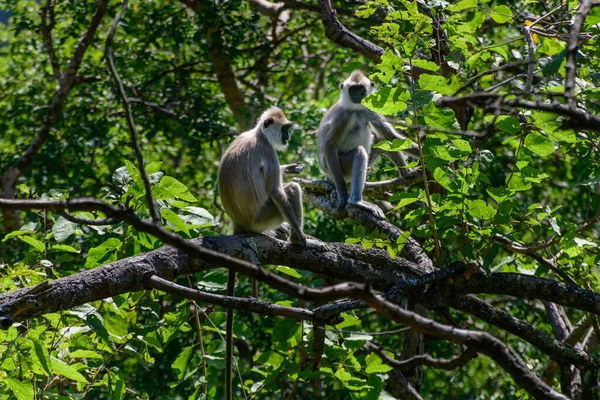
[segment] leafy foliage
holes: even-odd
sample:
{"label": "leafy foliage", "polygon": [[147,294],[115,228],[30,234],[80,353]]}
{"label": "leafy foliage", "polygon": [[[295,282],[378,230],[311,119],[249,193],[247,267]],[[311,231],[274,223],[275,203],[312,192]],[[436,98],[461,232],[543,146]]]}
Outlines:
{"label": "leafy foliage", "polygon": [[[115,59],[130,96],[142,99],[132,107],[141,133],[146,166],[164,225],[184,238],[231,233],[217,200],[216,177],[219,156],[235,134],[235,123],[214,73],[206,41],[207,30],[220,29],[224,48],[252,110],[279,104],[298,126],[283,160],[303,163],[308,176],[319,177],[314,134],[325,108],[336,100],[338,83],[355,67],[367,71],[382,88],[364,102],[369,108],[393,118],[410,139],[379,143],[381,150],[398,151],[417,143],[423,156],[409,165],[424,170],[427,181],[392,194],[389,221],[403,228],[406,234],[393,242],[384,234],[337,220],[306,206],[305,231],[322,239],[382,248],[395,258],[411,235],[432,255],[438,239],[442,266],[458,260],[492,271],[519,272],[557,279],[557,272],[521,253],[510,251],[493,239],[499,235],[526,246],[542,246],[544,256],[578,284],[599,291],[598,224],[582,229],[582,224],[600,211],[600,151],[596,134],[563,125],[563,118],[542,110],[475,111],[464,131],[481,133],[479,137],[463,136],[457,110],[437,107],[441,96],[489,90],[510,98],[522,97],[526,76],[503,83],[511,74],[499,67],[528,60],[522,31],[526,15],[544,16],[543,2],[463,1],[427,3],[378,0],[359,6],[355,17],[370,18],[384,11],[386,20],[376,25],[349,18],[356,33],[390,46],[377,65],[329,42],[315,12],[292,10],[281,42],[272,43],[273,21],[242,1],[224,2],[204,15],[191,12],[175,1],[133,2],[115,40]],[[223,397],[225,311],[151,291],[124,294],[12,325],[0,334],[0,398],[24,400],[35,398],[185,398],[219,398]],[[313,371],[306,361],[317,325],[238,311],[235,323],[237,397],[280,398],[282,390],[297,397],[370,399],[389,398],[384,385],[391,369],[377,354],[363,351],[363,343],[374,340],[399,355],[403,334],[379,334],[399,328],[384,317],[368,311],[342,313],[343,323],[325,328],[325,353],[319,370]],[[140,217],[149,218],[141,176],[134,163],[122,107],[106,68],[102,49],[112,18],[105,18],[85,58],[81,74],[94,80],[73,87],[46,143],[16,187],[17,197],[44,200],[89,196],[132,207]],[[5,292],[72,274],[159,248],[161,241],[122,223],[90,226],[73,222],[54,212],[21,213],[21,227],[2,234],[0,286]],[[0,7],[13,12],[8,25],[0,27],[0,132],[0,170],[4,172],[24,153],[45,116],[57,85],[41,32],[40,4],[31,0],[5,0]],[[425,398],[513,398],[524,394],[488,359],[480,357],[451,373],[426,367],[421,392]],[[536,66],[532,96],[545,104],[564,103],[567,28],[558,26],[556,34],[534,34]],[[598,115],[600,92],[600,7],[595,7],[584,23],[576,89],[578,105]],[[95,2],[56,2],[52,36],[60,67],[64,70],[95,8]],[[549,323],[535,305],[518,300],[506,304],[505,311],[551,334]],[[196,289],[224,293],[227,271],[216,269],[189,277]],[[499,333],[539,375],[546,361],[539,349]],[[266,267],[308,286],[323,286],[321,276],[283,266]],[[261,286],[261,298],[284,305],[298,305],[298,300]],[[369,174],[372,181],[396,176],[387,160],[380,160]],[[436,357],[452,357],[451,345],[433,340],[426,343],[427,352]],[[450,48],[437,60],[437,20]],[[497,333],[500,329],[459,315],[457,321]],[[252,283],[242,278],[236,294],[249,297]],[[568,21],[578,3],[570,0],[560,13]],[[80,212],[75,216],[99,220],[105,215]],[[108,14],[113,17],[120,5],[111,1]],[[572,320],[582,316],[570,310]],[[177,283],[189,285],[182,276]]]}

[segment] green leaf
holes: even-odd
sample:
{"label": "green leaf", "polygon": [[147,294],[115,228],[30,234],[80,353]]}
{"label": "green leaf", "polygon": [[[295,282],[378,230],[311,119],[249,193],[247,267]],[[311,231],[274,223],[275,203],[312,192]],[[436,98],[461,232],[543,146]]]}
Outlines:
{"label": "green leaf", "polygon": [[180,231],[186,233],[186,235],[190,236],[189,229],[187,225],[181,218],[181,217],[174,212],[169,209],[165,208],[161,210],[161,216],[176,228],[176,231]]}
{"label": "green leaf", "polygon": [[434,171],[434,178],[439,184],[450,192],[454,192],[454,188],[452,186],[452,182],[448,173],[444,168],[437,167]]}
{"label": "green leaf", "polygon": [[8,386],[12,391],[15,396],[18,400],[31,400],[35,398],[34,393],[33,386],[31,382],[27,381],[21,381],[14,378],[8,377],[6,383],[7,381]]}
{"label": "green leaf", "polygon": [[495,208],[489,205],[483,200],[465,200],[465,204],[467,207],[467,212],[473,217],[478,219],[487,220],[491,220],[494,216],[496,212]]}
{"label": "green leaf", "polygon": [[441,94],[448,95],[453,95],[458,88],[448,84],[447,79],[441,76],[425,74],[421,74],[419,78],[419,85],[422,90],[428,90],[436,92]]}
{"label": "green leaf", "polygon": [[114,238],[109,238],[99,246],[92,248],[88,251],[87,260],[86,258],[85,268],[88,269],[92,268],[110,261],[114,261],[116,258],[113,253],[120,248],[122,243],[120,239]]}
{"label": "green leaf", "polygon": [[476,8],[477,6],[477,0],[462,0],[454,4],[453,4],[447,7],[447,10],[453,12],[458,12],[462,11],[466,9]]}
{"label": "green leaf", "polygon": [[18,231],[13,231],[7,234],[6,235],[3,239],[2,242],[4,242],[14,237],[17,237],[23,235],[33,235],[37,234],[33,231],[23,230],[16,230]]}
{"label": "green leaf", "polygon": [[52,375],[50,358],[47,350],[38,339],[31,339],[33,346],[33,351],[32,355],[38,362],[43,371],[46,376],[50,376]]}
{"label": "green leaf", "polygon": [[77,370],[76,365],[83,365],[81,364],[74,364],[70,365],[54,357],[51,357],[52,365],[52,371],[56,374],[61,375],[69,379],[73,380],[77,382],[86,383],[88,382],[86,378]]}
{"label": "green leaf", "polygon": [[343,382],[347,381],[352,378],[352,376],[347,370],[342,367],[339,367],[336,372],[335,374],[335,378],[336,377]]}
{"label": "green leaf", "polygon": [[395,208],[397,210],[405,206],[413,203],[419,200],[419,196],[418,193],[410,192],[397,192],[388,200],[393,203],[399,201]]}
{"label": "green leaf", "polygon": [[368,96],[363,100],[363,104],[368,108],[382,115],[393,115],[401,112],[407,109],[407,105],[406,101],[410,98],[410,94],[407,90],[400,88],[393,88],[385,87]]}
{"label": "green leaf", "polygon": [[131,178],[135,181],[139,180],[141,179],[141,175],[138,169],[134,164],[127,160],[124,160],[125,164]]}
{"label": "green leaf", "polygon": [[204,224],[213,224],[214,222],[214,218],[206,209],[199,207],[189,206],[185,206],[183,210],[194,215],[198,216],[202,220]]}
{"label": "green leaf", "polygon": [[153,192],[157,200],[169,199],[178,198],[185,201],[190,202],[196,202],[197,200],[189,191],[187,187],[177,180],[169,176],[164,176],[157,185],[154,186]]}
{"label": "green leaf", "polygon": [[295,269],[285,266],[278,266],[276,269],[276,270],[285,274],[293,277],[299,279],[303,278],[302,277]]}
{"label": "green leaf", "polygon": [[63,252],[76,253],[80,253],[80,250],[72,246],[63,244],[55,244],[48,250],[51,252]]}
{"label": "green leaf", "polygon": [[147,174],[153,174],[160,171],[161,165],[162,167],[163,162],[150,162],[150,163],[146,165],[145,169]]}
{"label": "green leaf", "polygon": [[529,134],[525,137],[524,146],[533,152],[543,157],[546,157],[554,152],[554,142],[551,140],[541,135],[532,133],[533,134]]}
{"label": "green leaf", "polygon": [[513,196],[514,192],[513,191],[502,188],[487,188],[486,191],[495,201],[499,203],[504,201]]}
{"label": "green leaf", "polygon": [[380,141],[373,145],[374,148],[383,149],[381,150],[392,152],[396,152],[409,149],[412,147],[412,139],[406,139],[402,140],[400,139],[395,139],[392,141]]}
{"label": "green leaf", "polygon": [[348,313],[342,313],[340,314],[344,321],[336,325],[335,324],[336,329],[343,329],[348,327],[360,325],[360,320],[352,315]]}
{"label": "green leaf", "polygon": [[43,242],[38,240],[31,236],[17,236],[19,239],[26,243],[27,243],[33,247],[35,251],[42,253],[45,251],[45,246]]}
{"label": "green leaf", "polygon": [[506,179],[507,188],[514,191],[525,191],[531,189],[532,185],[529,181],[525,180],[521,172],[516,172],[511,175],[508,175]]}
{"label": "green leaf", "polygon": [[434,62],[421,59],[415,59],[411,61],[413,65],[423,69],[435,72],[439,70],[440,67]]}
{"label": "green leaf", "polygon": [[394,368],[384,363],[380,356],[374,353],[372,353],[366,356],[366,364],[367,366],[365,371],[367,374],[378,373],[385,373],[390,371]]}
{"label": "green leaf", "polygon": [[495,125],[496,127],[506,133],[513,134],[519,133],[521,129],[519,121],[515,118],[510,116],[499,116],[496,120]]}
{"label": "green leaf", "polygon": [[505,23],[509,21],[513,18],[511,9],[508,7],[504,5],[501,5],[493,7],[492,12],[490,12],[490,17],[496,22],[501,24]]}
{"label": "green leaf", "polygon": [[193,346],[188,346],[183,349],[178,355],[175,360],[171,365],[176,374],[178,381],[183,379],[193,352]]}
{"label": "green leaf", "polygon": [[60,243],[64,241],[76,231],[76,224],[66,219],[61,216],[57,219],[52,228],[52,231],[54,235],[55,240]]}

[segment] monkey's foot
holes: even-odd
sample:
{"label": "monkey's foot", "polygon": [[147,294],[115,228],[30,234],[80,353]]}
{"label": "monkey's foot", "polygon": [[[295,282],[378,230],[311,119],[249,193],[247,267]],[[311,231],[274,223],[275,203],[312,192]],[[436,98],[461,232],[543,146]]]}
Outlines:
{"label": "monkey's foot", "polygon": [[386,219],[384,212],[377,205],[366,202],[361,200],[361,201],[353,203],[349,203],[348,202],[347,207],[356,207],[370,212],[374,214],[374,216],[380,219]]}

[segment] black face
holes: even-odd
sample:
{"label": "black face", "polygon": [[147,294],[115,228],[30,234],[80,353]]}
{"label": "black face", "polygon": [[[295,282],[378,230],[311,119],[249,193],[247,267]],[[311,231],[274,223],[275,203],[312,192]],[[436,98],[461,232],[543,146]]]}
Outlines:
{"label": "black face", "polygon": [[282,132],[281,136],[282,144],[286,145],[290,138],[289,130],[292,125],[292,123],[287,123],[289,124],[284,124],[282,127]]}
{"label": "black face", "polygon": [[363,85],[353,85],[348,88],[351,101],[354,103],[361,103],[362,99],[366,96],[367,92],[365,86]]}

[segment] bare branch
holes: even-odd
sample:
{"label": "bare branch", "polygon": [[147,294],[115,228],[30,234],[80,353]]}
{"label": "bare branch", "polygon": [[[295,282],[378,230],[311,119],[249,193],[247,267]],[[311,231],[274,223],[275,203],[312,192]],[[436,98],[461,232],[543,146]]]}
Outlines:
{"label": "bare branch", "polygon": [[523,90],[526,95],[530,93],[533,79],[534,68],[535,64],[535,53],[534,44],[531,32],[529,26],[524,26],[522,29],[525,39],[527,45],[528,57],[527,61],[528,63],[527,76],[525,86]]}
{"label": "bare branch", "polygon": [[[54,50],[52,35],[52,31],[54,24],[54,5],[52,0],[47,0],[45,6],[41,10],[41,22],[42,34],[52,68],[54,76],[57,81],[61,81],[62,75],[60,69],[59,62]],[[50,22],[47,20],[50,19]]]}
{"label": "bare branch", "polygon": [[462,366],[472,359],[476,358],[478,355],[477,348],[474,346],[468,347],[458,356],[448,359],[433,358],[432,356],[426,354],[413,357],[409,359],[403,360],[392,359],[386,352],[386,351],[370,342],[366,342],[364,347],[369,351],[377,353],[385,363],[396,368],[405,369],[411,369],[417,366],[426,366],[438,369],[447,370],[452,370]]}
{"label": "bare branch", "polygon": [[593,4],[593,0],[581,0],[579,7],[569,31],[569,37],[566,48],[566,63],[565,68],[566,72],[565,81],[565,95],[569,107],[574,108],[576,104],[574,96],[575,82],[577,74],[576,60],[579,47],[579,35],[584,22],[587,15],[591,10]]}
{"label": "bare branch", "polygon": [[192,289],[182,286],[164,279],[155,275],[149,278],[149,286],[155,289],[168,293],[172,295],[202,302],[240,310],[247,311],[269,316],[277,316],[290,317],[299,320],[315,320],[315,314],[311,311],[303,308],[283,306],[254,298],[247,298],[224,296]]}
{"label": "bare branch", "polygon": [[340,45],[351,49],[379,63],[384,52],[384,49],[367,40],[362,38],[350,31],[337,19],[336,12],[332,7],[331,0],[320,0],[321,12],[321,17],[327,38]]}

